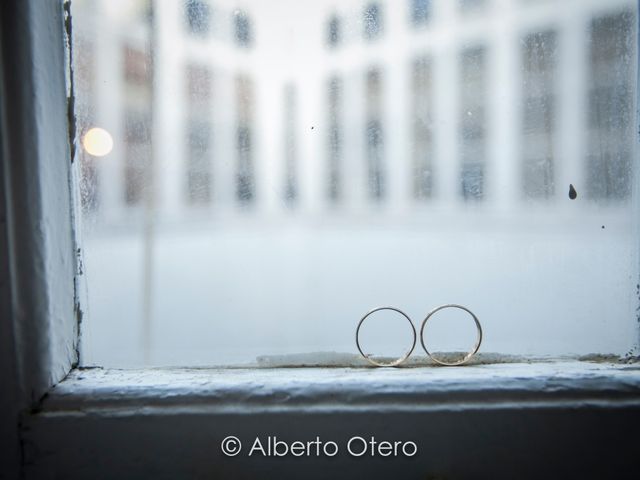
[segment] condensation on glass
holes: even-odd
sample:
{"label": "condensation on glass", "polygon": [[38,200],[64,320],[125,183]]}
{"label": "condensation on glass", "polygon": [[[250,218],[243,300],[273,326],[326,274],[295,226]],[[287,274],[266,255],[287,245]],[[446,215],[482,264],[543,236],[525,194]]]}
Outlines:
{"label": "condensation on glass", "polygon": [[[481,13],[492,0],[458,0],[460,12],[463,15],[467,15],[475,13]],[[528,1],[526,0],[519,0],[522,1]]]}
{"label": "condensation on glass", "polygon": [[152,107],[149,47],[148,39],[144,38],[140,40],[136,39],[122,45],[123,88],[121,93],[123,97],[122,122],[122,132],[124,155],[124,171],[122,175],[124,179],[125,202],[130,205],[135,205],[141,203],[145,194],[146,179],[153,163],[151,148],[151,125]]}
{"label": "condensation on glass", "polygon": [[297,200],[298,194],[297,167],[298,161],[297,136],[299,122],[297,116],[297,92],[295,84],[286,84],[284,91],[284,106],[283,110],[284,116],[284,148],[285,152],[284,157],[285,170],[284,177],[284,198],[286,203],[290,206],[294,206]]}
{"label": "condensation on glass", "polygon": [[431,0],[411,0],[411,20],[415,26],[420,26],[428,23],[431,7]]}
{"label": "condensation on glass", "polygon": [[208,205],[211,200],[212,178],[211,174],[212,168],[212,160],[211,156],[213,135],[211,122],[212,108],[212,84],[213,80],[211,70],[205,65],[191,64],[186,67],[187,103],[187,109],[185,122],[187,130],[186,135],[188,148],[187,157],[187,194],[189,203]]}
{"label": "condensation on glass", "polygon": [[416,199],[426,199],[431,197],[433,186],[433,169],[432,160],[434,156],[433,117],[433,96],[432,92],[433,78],[430,57],[424,56],[413,60],[412,83],[412,100],[413,142],[413,194]]}
{"label": "condensation on glass", "polygon": [[209,31],[211,9],[209,3],[205,0],[186,0],[184,4],[185,14],[188,27],[191,33],[197,35],[206,35]]}
{"label": "condensation on glass", "polygon": [[252,203],[255,196],[255,190],[252,139],[254,135],[253,122],[253,110],[254,106],[253,89],[253,82],[251,78],[245,74],[238,74],[235,79],[235,87],[237,114],[237,127],[236,140],[237,162],[236,193],[239,202],[245,204]]}
{"label": "condensation on glass", "polygon": [[556,68],[557,40],[555,31],[549,31],[530,33],[523,39],[522,54],[522,72],[523,76],[522,89],[523,106],[522,111],[522,122],[523,190],[525,195],[534,198],[549,198],[555,193],[554,170],[556,144],[555,139],[557,113],[555,107],[557,96]]}
{"label": "condensation on glass", "polygon": [[487,77],[487,69],[486,48],[482,46],[465,48],[460,55],[460,92],[459,96],[460,104],[459,132],[460,162],[461,167],[460,178],[462,197],[466,200],[482,200],[484,195],[484,178],[486,167],[487,121],[486,115]]}
{"label": "condensation on glass", "polygon": [[591,19],[589,27],[588,57],[589,61],[587,96],[588,136],[587,153],[587,195],[594,199],[609,201],[623,200],[630,197],[632,183],[632,156],[634,149],[634,129],[636,77],[632,64],[635,57],[634,46],[637,42],[630,34],[637,20],[628,10],[623,12]]}
{"label": "condensation on glass", "polygon": [[340,20],[337,15],[333,15],[329,20],[327,28],[327,42],[331,47],[335,47],[339,44],[341,36],[341,25]]}
{"label": "condensation on glass", "polygon": [[380,200],[384,197],[385,189],[384,145],[382,91],[383,75],[379,67],[373,67],[366,72],[365,80],[366,84],[365,91],[367,107],[366,112],[365,137],[366,135],[366,149],[368,176],[368,189],[371,199]]}
{"label": "condensation on glass", "polygon": [[381,6],[380,2],[371,2],[365,5],[363,17],[364,37],[368,40],[373,40],[377,38],[382,34],[384,25],[384,19],[382,15]]}
{"label": "condensation on glass", "polygon": [[337,76],[332,76],[328,82],[328,119],[327,124],[328,130],[327,143],[328,173],[327,178],[328,190],[328,197],[333,204],[339,202],[342,196],[343,161],[342,157],[343,133],[342,119],[343,115],[343,82],[341,78]]}
{"label": "condensation on glass", "polygon": [[[83,363],[113,366],[238,364],[266,355],[329,352],[356,353],[352,338],[357,320],[372,307],[391,304],[409,313],[417,324],[437,304],[460,302],[476,312],[486,332],[482,351],[523,355],[638,354],[639,291],[637,144],[637,6],[634,0],[527,1],[523,0],[175,0],[76,0],[72,1],[74,90],[79,137],[83,251],[89,299],[83,330]],[[467,350],[475,332],[467,317],[446,319],[429,346],[443,351]],[[382,317],[366,338],[395,357],[403,351],[405,338],[385,331],[387,319]],[[113,138],[113,148],[101,157],[89,154],[81,140],[95,126]]]}

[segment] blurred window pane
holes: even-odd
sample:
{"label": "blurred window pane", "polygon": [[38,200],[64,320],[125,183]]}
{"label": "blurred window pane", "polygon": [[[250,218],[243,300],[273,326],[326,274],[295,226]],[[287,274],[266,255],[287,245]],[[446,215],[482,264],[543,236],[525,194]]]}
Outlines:
{"label": "blurred window pane", "polygon": [[363,17],[364,31],[364,35],[365,39],[372,40],[380,36],[383,29],[383,19],[380,4],[376,3],[370,3],[365,8]]}
{"label": "blurred window pane", "polygon": [[[319,363],[357,358],[352,334],[359,317],[378,304],[395,304],[417,319],[442,302],[467,305],[478,315],[487,333],[481,353],[524,356],[637,355],[640,351],[637,318],[640,263],[637,177],[637,5],[635,1],[347,0],[339,1],[237,0],[75,0],[71,2],[73,26],[74,107],[77,120],[83,250],[89,302],[83,328],[83,363],[109,366],[270,364],[275,361]],[[429,340],[438,352],[466,351],[473,342],[473,326],[445,316],[442,330]],[[383,321],[368,333],[365,350],[381,355],[400,355],[407,340]],[[88,142],[95,127],[105,135]]]}
{"label": "blurred window pane", "polygon": [[340,30],[341,25],[338,17],[334,15],[330,19],[328,23],[327,34],[327,42],[331,47],[335,47],[339,44],[341,39]]}
{"label": "blurred window pane", "polygon": [[135,205],[142,202],[145,185],[145,177],[150,165],[152,161],[149,139],[150,131],[150,119],[149,112],[130,110],[125,112],[124,126],[125,132],[124,142],[125,146],[125,168],[124,172],[125,180],[125,197],[127,205]]}
{"label": "blurred window pane", "polygon": [[382,75],[379,69],[372,69],[367,72],[366,77],[367,118],[366,125],[366,146],[368,177],[368,189],[370,197],[380,201],[384,196],[385,189],[384,166],[384,137],[382,119]]}
{"label": "blurred window pane", "polygon": [[187,167],[188,195],[190,203],[195,204],[208,204],[211,199],[211,163],[210,159],[211,145],[211,128],[208,122],[202,122],[192,121],[189,123],[188,140],[188,163]]}
{"label": "blurred window pane", "polygon": [[124,57],[124,78],[126,82],[132,85],[148,85],[150,80],[148,68],[149,60],[147,53],[138,49],[129,46],[125,46],[123,55]]}
{"label": "blurred window pane", "polygon": [[187,68],[187,86],[188,100],[191,108],[197,108],[200,104],[209,102],[212,94],[212,74],[208,67],[197,65],[189,65]]}
{"label": "blurred window pane", "polygon": [[237,11],[234,15],[234,19],[235,37],[238,45],[245,47],[249,46],[251,44],[252,38],[251,24],[249,18],[245,12],[241,11]]}
{"label": "blurred window pane", "polygon": [[293,206],[297,199],[298,194],[297,175],[297,162],[298,158],[297,143],[297,93],[294,85],[289,84],[285,87],[284,94],[284,164],[285,162],[284,197],[285,201],[289,206]]}
{"label": "blurred window pane", "polygon": [[253,158],[253,143],[252,139],[253,135],[252,126],[254,97],[253,99],[253,84],[250,78],[245,75],[241,75],[236,78],[236,95],[237,125],[236,141],[237,161],[236,194],[239,201],[243,204],[248,204],[253,202],[255,194]]}
{"label": "blurred window pane", "polygon": [[481,200],[484,195],[484,177],[487,135],[486,108],[486,51],[484,47],[465,48],[460,57],[460,100],[461,104],[460,113],[460,142],[462,195],[465,200]]}
{"label": "blurred window pane", "polygon": [[629,198],[631,192],[633,133],[633,115],[635,111],[632,91],[637,87],[631,83],[637,78],[632,69],[632,58],[635,39],[629,34],[636,20],[631,12],[627,11],[619,14],[599,17],[592,20],[589,32],[589,53],[588,120],[589,144],[587,160],[588,169],[587,194],[594,199],[620,200]]}
{"label": "blurred window pane", "polygon": [[212,139],[213,135],[211,121],[213,86],[213,78],[212,73],[208,67],[203,65],[193,63],[187,66],[185,82],[187,86],[185,123],[186,127],[187,155],[186,163],[187,193],[188,203],[195,205],[208,205],[212,199],[212,156],[213,148]]}
{"label": "blurred window pane", "polygon": [[414,25],[422,25],[428,22],[430,16],[431,0],[411,0],[411,20]]}
{"label": "blurred window pane", "polygon": [[[463,14],[474,13],[482,11],[486,6],[486,4],[491,0],[459,0],[460,8]],[[515,1],[521,1],[517,0]]]}
{"label": "blurred window pane", "polygon": [[342,121],[343,89],[344,87],[342,79],[333,76],[328,83],[328,155],[328,197],[332,203],[336,203],[341,199],[343,192],[342,137]]}
{"label": "blurred window pane", "polygon": [[431,198],[433,185],[433,153],[434,153],[432,128],[433,116],[432,76],[431,59],[422,57],[414,61],[412,76],[412,95],[411,103],[413,112],[413,182],[414,186],[413,193],[416,199]]}
{"label": "blurred window pane", "polygon": [[555,190],[554,176],[555,148],[556,115],[555,111],[556,85],[556,67],[557,41],[555,32],[549,31],[529,34],[525,37],[522,49],[523,73],[522,93],[523,99],[523,178],[525,195],[532,198],[548,198],[554,194]]}
{"label": "blurred window pane", "polygon": [[189,31],[193,34],[202,35],[208,33],[210,25],[210,5],[204,0],[186,0],[184,4],[186,20]]}

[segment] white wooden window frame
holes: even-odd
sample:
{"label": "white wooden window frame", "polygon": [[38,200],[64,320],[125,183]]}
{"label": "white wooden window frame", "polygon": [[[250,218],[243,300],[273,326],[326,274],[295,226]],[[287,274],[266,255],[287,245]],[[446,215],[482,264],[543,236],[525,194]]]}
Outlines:
{"label": "white wooden window frame", "polygon": [[[0,478],[300,478],[406,477],[425,478],[606,478],[638,475],[637,454],[640,449],[640,368],[637,363],[627,365],[570,361],[535,364],[507,364],[448,369],[221,369],[121,370],[79,369],[79,326],[82,318],[79,296],[79,243],[75,234],[73,140],[73,92],[67,87],[68,69],[68,5],[59,0],[6,0],[0,4],[0,153],[1,157],[0,240]],[[339,443],[342,451],[334,458],[306,458],[224,457],[219,442],[229,434],[246,441],[271,436],[292,440],[313,440],[316,436]],[[419,451],[413,458],[353,458],[343,450],[347,440],[356,435],[384,440],[416,441]]]}

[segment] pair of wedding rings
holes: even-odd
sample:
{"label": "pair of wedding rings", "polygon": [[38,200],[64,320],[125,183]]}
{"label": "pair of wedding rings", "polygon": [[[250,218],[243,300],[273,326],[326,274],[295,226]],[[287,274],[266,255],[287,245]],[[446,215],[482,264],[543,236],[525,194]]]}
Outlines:
{"label": "pair of wedding rings", "polygon": [[[480,347],[482,340],[482,329],[479,320],[473,312],[464,306],[455,304],[446,304],[438,307],[433,310],[426,316],[422,322],[420,330],[420,336],[421,344],[427,355],[435,362],[440,365],[449,366],[454,366],[461,365],[467,362],[476,354]],[[370,311],[362,317],[358,324],[356,331],[356,344],[360,353],[367,361],[376,366],[383,367],[393,367],[398,366],[405,362],[410,356],[415,348],[417,337],[416,330],[410,317],[402,311],[394,307],[379,307]],[[437,358],[427,349],[424,339],[424,330],[427,323],[432,316],[436,313],[447,308],[453,308],[460,309],[470,314],[475,323],[477,334],[477,339],[473,348],[465,354],[462,359],[455,361],[447,361]],[[360,344],[359,337],[360,329],[366,319],[371,315],[382,310],[389,310],[397,312],[407,319],[411,327],[413,338],[412,345],[405,355],[387,363],[381,362],[374,359],[369,354],[365,354],[362,349]]]}

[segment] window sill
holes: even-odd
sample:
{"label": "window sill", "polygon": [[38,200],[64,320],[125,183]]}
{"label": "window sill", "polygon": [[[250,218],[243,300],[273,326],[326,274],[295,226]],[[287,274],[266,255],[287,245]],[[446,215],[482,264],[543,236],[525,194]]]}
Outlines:
{"label": "window sill", "polygon": [[[557,362],[496,364],[449,368],[425,367],[392,369],[358,368],[175,369],[117,370],[92,368],[75,370],[48,394],[39,410],[22,418],[22,444],[26,478],[300,478],[303,470],[305,478],[394,478],[401,472],[403,478],[609,478],[614,470],[618,479],[636,470],[640,439],[636,433],[640,420],[640,365],[565,361]],[[264,442],[269,437],[291,441],[330,440],[341,446],[337,457],[248,456],[249,445],[258,437]],[[355,435],[385,441],[415,441],[419,451],[411,458],[352,457],[345,452],[346,442]],[[231,434],[243,441],[243,452],[234,458],[221,454],[221,441]]]}
{"label": "window sill", "polygon": [[73,370],[65,380],[52,389],[43,405],[42,415],[79,414],[104,411],[134,414],[138,412],[175,412],[175,407],[193,412],[245,412],[298,410],[302,411],[397,410],[425,410],[449,408],[500,408],[571,404],[615,405],[640,404],[640,364],[593,363],[576,361],[479,365],[453,368],[433,367],[409,368],[202,368],[121,370],[94,368]]}

